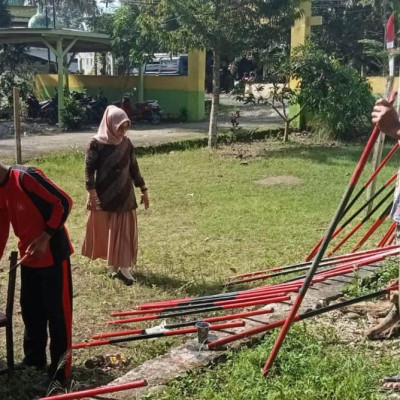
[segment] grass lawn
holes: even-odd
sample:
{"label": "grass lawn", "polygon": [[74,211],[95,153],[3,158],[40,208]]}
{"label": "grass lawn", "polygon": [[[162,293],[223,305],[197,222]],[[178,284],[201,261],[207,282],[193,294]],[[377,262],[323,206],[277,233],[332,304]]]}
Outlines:
{"label": "grass lawn", "polygon": [[[242,272],[271,267],[302,260],[326,229],[362,150],[362,146],[342,146],[295,139],[289,145],[273,140],[223,147],[214,153],[201,149],[141,156],[138,162],[149,189],[151,208],[146,211],[139,209],[139,260],[134,274],[138,284],[128,287],[107,277],[104,261],[91,262],[79,255],[86,221],[83,154],[76,152],[30,160],[29,164],[36,165],[72,196],[75,205],[67,224],[76,252],[72,257],[74,286],[74,343],[89,339],[92,334],[111,330],[105,324],[111,311],[126,310],[140,302],[166,298],[190,296],[221,291],[222,282],[235,271]],[[260,378],[260,369],[272,344],[272,336],[260,346],[230,357],[228,363],[208,372],[185,378],[166,392],[167,399],[199,399],[206,398],[225,399],[257,398],[280,399],[354,399],[369,398],[377,376],[391,363],[379,356],[375,360],[379,367],[373,371],[367,366],[359,372],[356,383],[350,385],[350,378],[343,380],[347,370],[340,368],[346,358],[349,371],[371,361],[368,352],[353,350],[351,356],[346,345],[334,344],[327,349],[320,340],[321,332],[313,332],[309,340],[302,340],[302,328],[297,328],[289,343],[297,351],[281,353],[291,360],[288,367],[280,367],[273,381],[273,390]],[[74,380],[86,385],[96,386],[108,382],[128,369],[164,352],[182,340],[177,337],[148,342],[138,342],[74,351]],[[0,377],[0,400],[27,399],[26,387],[36,376],[34,371],[18,374],[6,387],[4,378]],[[98,355],[124,353],[130,365],[116,369],[87,368],[89,360]],[[22,323],[17,305],[15,340],[17,360],[21,359]],[[4,304],[7,256],[0,263],[0,304]],[[296,184],[286,178],[286,183],[270,186],[267,177],[288,176],[300,179]],[[396,171],[396,159],[380,175],[378,186]],[[220,387],[218,397],[210,397],[210,389]],[[6,255],[15,247],[15,240],[10,240]],[[4,358],[5,346],[1,343],[0,360]],[[346,386],[343,390],[336,390],[338,382]],[[323,363],[318,369],[314,366],[320,358]],[[301,370],[295,369],[295,361],[301,363]],[[344,390],[349,390],[349,396],[343,396]],[[320,391],[322,381],[325,389]]]}
{"label": "grass lawn", "polygon": [[399,368],[395,358],[385,355],[385,350],[378,351],[365,342],[357,342],[357,347],[351,346],[331,327],[324,325],[319,321],[320,325],[315,326],[315,322],[297,325],[293,327],[275,364],[267,379],[263,378],[261,372],[265,359],[275,340],[277,333],[268,336],[263,343],[250,349],[245,349],[238,353],[228,355],[227,363],[186,375],[172,384],[158,397],[147,396],[148,399],[167,400],[183,399],[188,400],[226,400],[230,399],[239,400],[326,400],[336,399],[351,400],[380,399],[387,398],[377,391],[377,383],[381,377],[394,373]]}

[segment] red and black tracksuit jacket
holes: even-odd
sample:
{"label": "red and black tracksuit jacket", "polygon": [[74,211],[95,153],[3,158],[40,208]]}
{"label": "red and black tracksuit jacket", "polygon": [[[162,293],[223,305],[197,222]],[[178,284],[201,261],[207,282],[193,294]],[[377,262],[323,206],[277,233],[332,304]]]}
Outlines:
{"label": "red and black tracksuit jacket", "polygon": [[72,324],[72,285],[70,259],[73,249],[66,229],[64,225],[72,206],[72,199],[43,174],[38,168],[19,166],[10,167],[5,180],[0,183],[0,260],[3,254],[8,239],[10,224],[19,240],[18,247],[22,257],[29,245],[45,231],[51,236],[45,254],[39,259],[28,259],[21,267],[21,309],[25,327],[24,340],[25,364],[41,367],[46,365],[46,350],[48,329],[50,333],[50,351],[51,359],[49,374],[52,378],[61,379],[70,376],[71,359],[70,355]]}

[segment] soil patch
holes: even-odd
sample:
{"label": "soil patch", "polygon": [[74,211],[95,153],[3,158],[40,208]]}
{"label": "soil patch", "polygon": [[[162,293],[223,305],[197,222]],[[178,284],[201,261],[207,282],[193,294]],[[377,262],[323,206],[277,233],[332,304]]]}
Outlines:
{"label": "soil patch", "polygon": [[285,175],[281,175],[283,176],[272,176],[264,178],[254,182],[257,184],[265,186],[287,185],[295,186],[296,185],[300,185],[303,183],[303,179],[301,179],[295,176]]}

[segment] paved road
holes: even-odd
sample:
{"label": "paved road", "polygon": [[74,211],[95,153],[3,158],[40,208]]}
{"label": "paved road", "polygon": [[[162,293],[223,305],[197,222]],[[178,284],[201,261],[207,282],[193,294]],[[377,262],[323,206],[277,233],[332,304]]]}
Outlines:
{"label": "paved road", "polygon": [[[58,151],[65,151],[74,148],[83,150],[97,131],[94,129],[89,131],[57,133],[41,135],[30,135],[21,137],[22,147],[23,159]],[[128,131],[128,137],[130,137],[135,146],[155,145],[182,139],[201,137],[205,136],[204,130],[199,129],[195,129],[186,125],[182,128],[175,125],[163,125],[156,129],[149,129],[146,127],[139,127]],[[0,139],[0,158],[7,159],[13,158],[15,153],[15,146],[14,139]]]}
{"label": "paved road", "polygon": [[[132,129],[128,131],[128,137],[130,137],[135,146],[155,145],[184,139],[205,137],[208,129],[208,121],[193,123],[161,123],[158,127],[148,124],[135,125]],[[61,133],[49,132],[42,134],[29,134],[22,137],[22,146],[23,160],[36,156],[58,151],[64,151],[74,148],[84,150],[90,139],[96,132],[96,128],[93,129],[79,132],[65,132]],[[272,125],[277,126],[280,122],[273,111],[265,110],[265,108],[248,106],[249,107],[240,107],[241,117],[239,121],[241,126],[248,128],[260,128]],[[0,159],[6,160],[10,160],[14,158],[15,150],[14,138],[7,137],[0,139]],[[221,112],[219,124],[220,129],[230,128],[229,115],[230,109],[225,109]]]}

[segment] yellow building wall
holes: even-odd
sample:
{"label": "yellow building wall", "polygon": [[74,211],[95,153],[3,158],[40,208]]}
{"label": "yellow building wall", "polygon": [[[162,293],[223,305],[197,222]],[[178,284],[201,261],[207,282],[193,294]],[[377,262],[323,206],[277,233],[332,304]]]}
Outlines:
{"label": "yellow building wall", "polygon": [[[166,111],[167,116],[176,117],[180,115],[184,109],[186,110],[189,120],[195,121],[202,120],[205,114],[204,97],[205,67],[205,52],[200,51],[189,53],[188,76],[144,76],[144,94],[146,100],[159,100],[162,108]],[[88,94],[97,95],[101,90],[107,98],[109,102],[119,101],[122,96],[128,92],[134,93],[139,84],[139,78],[136,76],[105,76],[83,75],[68,75],[69,90],[80,91],[86,90]],[[37,74],[35,77],[35,86],[38,96],[42,98],[48,98],[54,95],[55,89],[58,84],[58,75],[54,74]]]}
{"label": "yellow building wall", "polygon": [[[380,77],[368,77],[367,79],[370,84],[372,88],[372,93],[377,94],[383,95],[385,91],[386,84],[387,78],[382,76],[383,77],[379,76]],[[393,86],[394,90],[397,90],[399,84],[399,80],[397,76],[394,81],[394,85]]]}

